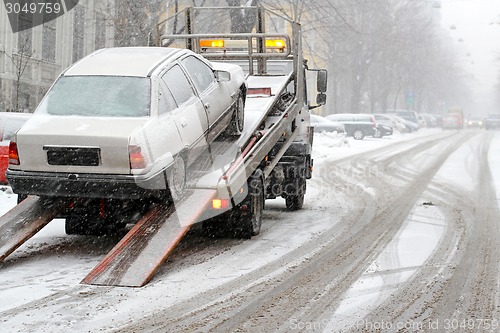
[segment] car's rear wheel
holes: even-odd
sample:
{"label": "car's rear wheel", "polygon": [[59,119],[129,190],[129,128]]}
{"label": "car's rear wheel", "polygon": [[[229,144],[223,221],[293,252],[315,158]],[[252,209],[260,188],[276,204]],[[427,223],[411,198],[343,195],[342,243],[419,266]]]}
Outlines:
{"label": "car's rear wheel", "polygon": [[168,185],[171,197],[174,201],[179,200],[182,196],[185,189],[186,183],[186,168],[184,160],[182,156],[177,156],[174,161],[168,172]]}
{"label": "car's rear wheel", "polygon": [[228,134],[236,136],[241,134],[243,132],[244,126],[244,101],[242,93],[240,93],[237,98],[234,109],[233,115],[227,131]]}
{"label": "car's rear wheel", "polygon": [[365,136],[362,130],[355,130],[353,133],[353,138],[356,140],[362,140],[364,137]]}

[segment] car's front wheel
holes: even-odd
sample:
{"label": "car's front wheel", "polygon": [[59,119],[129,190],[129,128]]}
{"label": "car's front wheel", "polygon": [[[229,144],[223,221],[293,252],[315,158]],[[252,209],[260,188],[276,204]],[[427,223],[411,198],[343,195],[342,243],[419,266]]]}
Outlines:
{"label": "car's front wheel", "polygon": [[239,135],[243,132],[244,126],[244,101],[242,93],[240,93],[237,98],[234,109],[233,115],[227,130],[228,135],[232,135],[236,136]]}
{"label": "car's front wheel", "polygon": [[353,138],[356,140],[361,140],[363,139],[365,135],[364,135],[363,131],[358,129],[353,132]]}

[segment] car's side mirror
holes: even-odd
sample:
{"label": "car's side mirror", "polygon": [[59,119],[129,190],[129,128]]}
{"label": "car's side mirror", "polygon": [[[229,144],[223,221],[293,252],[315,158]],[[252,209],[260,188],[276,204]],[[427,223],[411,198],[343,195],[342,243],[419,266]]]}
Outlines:
{"label": "car's side mirror", "polygon": [[226,82],[231,80],[231,76],[230,72],[225,71],[221,70],[215,70],[214,73],[216,80],[220,82],[222,81],[226,81]]}

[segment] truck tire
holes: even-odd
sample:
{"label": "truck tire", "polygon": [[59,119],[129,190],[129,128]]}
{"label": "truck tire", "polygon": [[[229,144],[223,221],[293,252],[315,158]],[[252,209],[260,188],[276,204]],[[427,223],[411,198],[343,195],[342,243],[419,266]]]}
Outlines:
{"label": "truck tire", "polygon": [[246,210],[241,212],[240,218],[237,222],[239,231],[242,238],[248,239],[259,234],[261,228],[264,208],[265,204],[264,181],[262,172],[258,169],[248,180],[248,193],[247,197],[242,204],[247,206]]}
{"label": "truck tire", "polygon": [[234,110],[232,118],[228,127],[226,131],[227,134],[233,136],[238,136],[243,132],[244,128],[244,101],[242,93],[240,93],[237,98],[235,105],[235,110]]}
{"label": "truck tire", "polygon": [[285,197],[285,201],[287,210],[292,211],[298,210],[302,209],[304,203],[304,199],[306,191],[306,180],[303,178],[298,178],[297,183],[294,187],[294,193],[292,194],[287,194]]}

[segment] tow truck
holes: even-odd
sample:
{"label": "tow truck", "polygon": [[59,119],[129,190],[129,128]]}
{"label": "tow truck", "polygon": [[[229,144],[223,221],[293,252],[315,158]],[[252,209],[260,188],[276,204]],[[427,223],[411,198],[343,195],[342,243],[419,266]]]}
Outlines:
{"label": "tow truck", "polygon": [[[241,66],[247,74],[248,91],[245,106],[245,129],[239,137],[222,137],[210,145],[189,173],[190,177],[184,195],[178,200],[155,203],[133,221],[133,226],[108,254],[82,280],[83,284],[137,287],[146,285],[193,224],[202,223],[205,231],[209,234],[225,229],[240,237],[249,238],[260,233],[265,199],[284,198],[287,209],[297,210],[302,208],[306,191],[306,181],[312,177],[313,163],[311,156],[314,129],[310,126],[310,110],[326,103],[327,71],[320,69],[309,69],[302,53],[301,25],[262,6],[242,8],[255,18],[255,26],[250,33],[219,32],[223,22],[229,22],[234,7],[189,7],[169,17],[157,26],[156,46],[163,46],[187,48],[211,60],[232,62]],[[73,199],[48,198],[29,196],[0,218],[0,262],[56,217],[64,216]],[[316,81],[316,100],[314,105],[310,104],[307,83],[311,77]],[[266,27],[282,26],[282,31],[270,33]]]}

